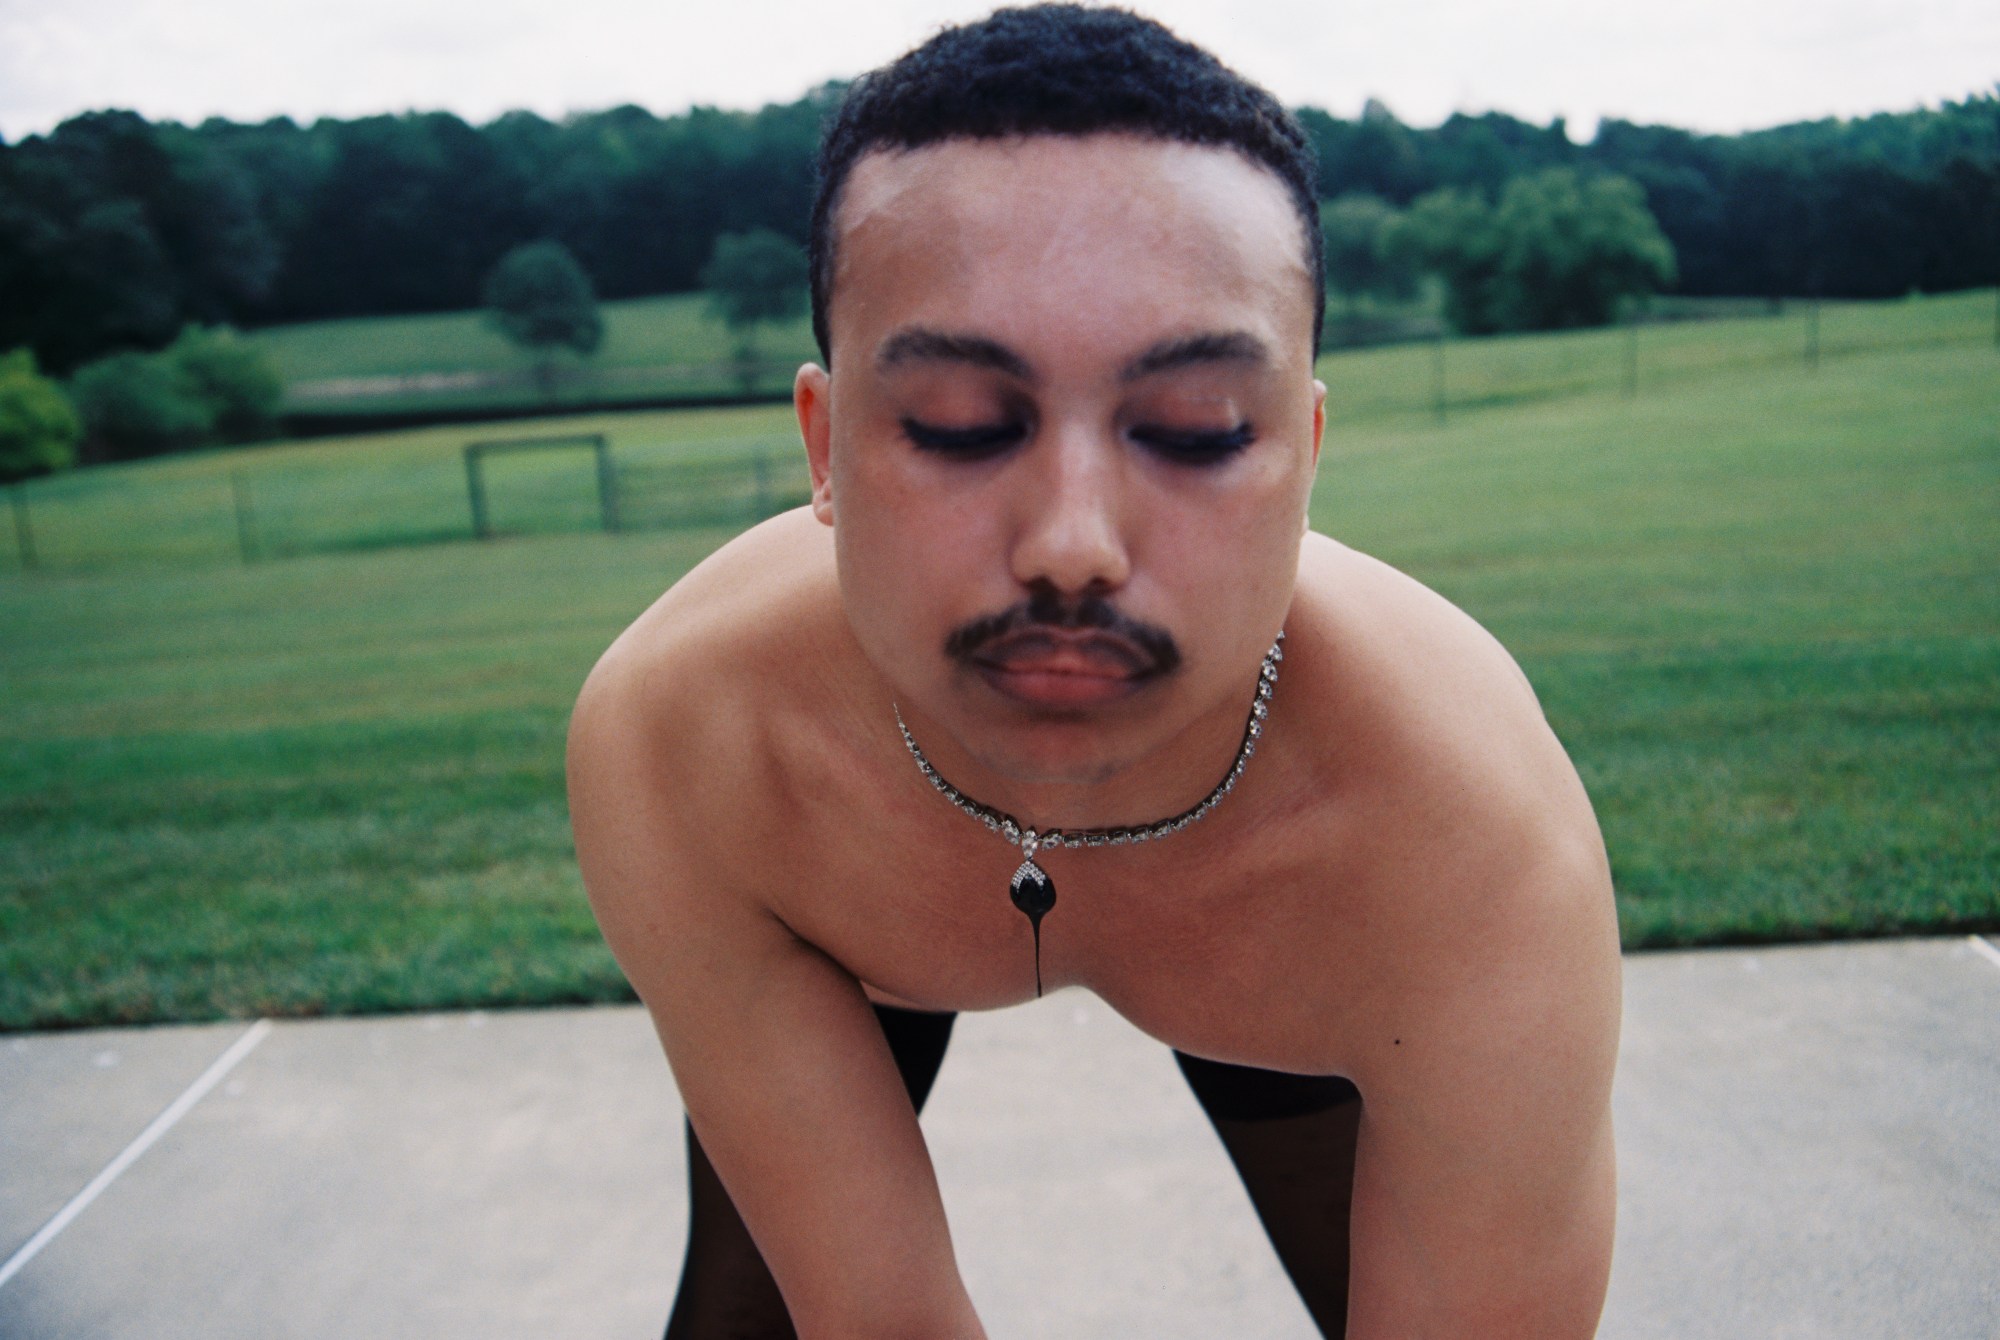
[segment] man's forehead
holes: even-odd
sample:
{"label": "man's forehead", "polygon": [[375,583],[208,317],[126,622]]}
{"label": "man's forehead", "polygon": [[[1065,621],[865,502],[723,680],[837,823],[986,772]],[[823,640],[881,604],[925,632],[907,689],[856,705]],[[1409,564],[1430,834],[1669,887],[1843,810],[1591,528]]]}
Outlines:
{"label": "man's forehead", "polygon": [[[1287,189],[1271,170],[1233,149],[1120,133],[945,141],[913,149],[873,150],[856,163],[836,216],[834,325],[865,315],[871,328],[888,315],[877,299],[899,306],[951,293],[1016,307],[1022,284],[1104,292],[1096,283],[1111,268],[1155,289],[1162,300],[1193,298],[1192,287],[1285,312],[1272,336],[1295,320],[1308,323],[1309,251]],[[1197,324],[1210,329],[1242,325],[1210,317]]]}
{"label": "man's forehead", "polygon": [[1287,189],[1274,172],[1233,147],[1197,144],[1119,130],[1075,135],[1041,134],[984,138],[950,138],[915,147],[876,146],[856,160],[843,187],[835,224],[843,228],[892,199],[913,194],[976,201],[987,197],[985,188],[995,180],[1006,179],[1017,189],[1056,195],[1086,187],[1095,195],[1154,188],[1171,182],[1185,189],[1224,188],[1268,196],[1266,203],[1291,213]]}

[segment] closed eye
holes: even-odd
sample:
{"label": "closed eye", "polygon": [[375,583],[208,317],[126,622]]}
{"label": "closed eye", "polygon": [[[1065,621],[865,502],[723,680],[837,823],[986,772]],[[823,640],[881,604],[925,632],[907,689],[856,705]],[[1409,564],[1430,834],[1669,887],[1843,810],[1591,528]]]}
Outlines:
{"label": "closed eye", "polygon": [[1025,426],[1018,422],[1008,421],[957,428],[934,426],[906,417],[900,420],[902,431],[912,444],[921,450],[970,457],[980,457],[996,453],[1019,442],[1025,435]]}
{"label": "closed eye", "polygon": [[1129,430],[1132,439],[1168,460],[1189,465],[1218,464],[1244,449],[1256,440],[1255,427],[1247,421],[1234,428],[1219,432],[1187,432],[1151,425],[1140,425]]}

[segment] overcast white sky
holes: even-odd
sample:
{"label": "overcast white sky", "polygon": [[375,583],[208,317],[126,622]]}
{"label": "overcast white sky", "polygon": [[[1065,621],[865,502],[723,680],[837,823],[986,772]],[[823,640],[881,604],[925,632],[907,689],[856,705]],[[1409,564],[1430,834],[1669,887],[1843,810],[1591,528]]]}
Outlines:
{"label": "overcast white sky", "polygon": [[[697,103],[744,108],[794,98],[826,78],[849,76],[893,57],[944,24],[988,11],[978,0],[470,0],[0,0],[0,134],[11,142],[86,109],[128,106],[156,119],[348,116],[411,109],[448,108],[476,122],[522,106],[552,116],[632,102],[669,114]],[[1539,123],[1563,114],[1581,139],[1605,116],[1725,132],[1823,116],[1906,109],[1993,90],[2000,77],[2000,3],[1987,0],[1414,0],[1137,0],[1129,6],[1159,18],[1292,104],[1311,103],[1348,117],[1375,95],[1411,124],[1432,125],[1453,111],[1502,110]]]}

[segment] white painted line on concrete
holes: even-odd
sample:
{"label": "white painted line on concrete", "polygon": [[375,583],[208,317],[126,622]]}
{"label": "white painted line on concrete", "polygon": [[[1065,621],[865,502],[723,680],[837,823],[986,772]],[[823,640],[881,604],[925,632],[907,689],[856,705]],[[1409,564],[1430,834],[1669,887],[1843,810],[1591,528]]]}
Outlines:
{"label": "white painted line on concrete", "polygon": [[1975,935],[1969,937],[1972,947],[1996,966],[2000,966],[2000,949],[1996,949],[1993,944],[1981,936]]}
{"label": "white painted line on concrete", "polygon": [[0,1267],[0,1288],[4,1286],[126,1170],[146,1152],[262,1041],[271,1029],[270,1020],[261,1019],[252,1024],[195,1082],[161,1113],[81,1191]]}

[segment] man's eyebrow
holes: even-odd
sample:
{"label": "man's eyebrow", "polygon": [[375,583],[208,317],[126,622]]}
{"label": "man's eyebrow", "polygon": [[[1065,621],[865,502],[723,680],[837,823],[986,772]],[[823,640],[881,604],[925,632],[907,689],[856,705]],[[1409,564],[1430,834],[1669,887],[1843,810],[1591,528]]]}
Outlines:
{"label": "man's eyebrow", "polygon": [[1035,380],[1033,369],[1021,356],[998,342],[978,336],[952,334],[922,327],[910,327],[898,331],[879,347],[875,361],[878,369],[885,370],[913,361],[935,361],[956,362],[996,370],[1026,381]]}
{"label": "man's eyebrow", "polygon": [[1163,342],[1147,350],[1127,365],[1120,373],[1121,381],[1131,382],[1159,372],[1193,364],[1220,362],[1237,362],[1259,364],[1269,361],[1269,351],[1264,342],[1248,332],[1230,331],[1226,332],[1206,332]]}

